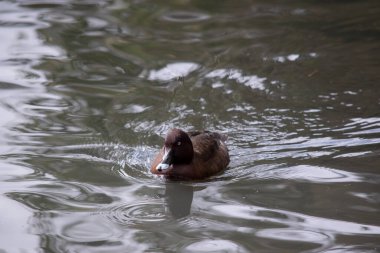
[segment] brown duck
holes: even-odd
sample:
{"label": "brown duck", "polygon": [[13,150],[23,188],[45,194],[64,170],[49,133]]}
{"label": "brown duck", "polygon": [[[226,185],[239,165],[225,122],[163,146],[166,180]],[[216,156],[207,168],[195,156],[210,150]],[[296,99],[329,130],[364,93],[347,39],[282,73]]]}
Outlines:
{"label": "brown duck", "polygon": [[179,179],[184,180],[199,179],[203,179],[216,174],[222,171],[226,168],[230,161],[227,147],[225,143],[227,136],[222,134],[207,131],[199,132],[186,132],[176,128],[169,131],[165,139],[164,145],[159,152],[153,162],[151,167],[151,171],[153,174],[162,175],[170,179]]}

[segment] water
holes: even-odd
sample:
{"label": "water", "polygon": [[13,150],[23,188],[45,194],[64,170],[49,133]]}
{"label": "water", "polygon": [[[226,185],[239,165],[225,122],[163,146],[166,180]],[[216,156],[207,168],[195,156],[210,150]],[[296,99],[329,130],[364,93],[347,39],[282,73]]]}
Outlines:
{"label": "water", "polygon": [[[0,1],[0,252],[340,252],[380,252],[380,90],[379,86],[380,74],[380,6],[378,1],[154,1],[33,1]],[[231,163],[224,173],[200,182],[168,182],[149,173],[149,165],[167,130],[174,126],[186,129],[210,129],[228,134]]]}

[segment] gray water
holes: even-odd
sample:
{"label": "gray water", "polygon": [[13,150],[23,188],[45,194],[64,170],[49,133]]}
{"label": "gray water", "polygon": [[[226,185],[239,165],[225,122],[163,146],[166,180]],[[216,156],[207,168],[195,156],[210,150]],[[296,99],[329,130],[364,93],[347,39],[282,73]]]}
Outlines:
{"label": "gray water", "polygon": [[[0,1],[0,252],[271,252],[330,252],[380,252],[380,5],[378,0],[348,1],[195,1],[49,0]],[[173,126],[187,130],[205,129],[227,133],[231,162],[226,172],[205,180],[193,182],[168,182],[149,173],[149,166],[167,131]]]}

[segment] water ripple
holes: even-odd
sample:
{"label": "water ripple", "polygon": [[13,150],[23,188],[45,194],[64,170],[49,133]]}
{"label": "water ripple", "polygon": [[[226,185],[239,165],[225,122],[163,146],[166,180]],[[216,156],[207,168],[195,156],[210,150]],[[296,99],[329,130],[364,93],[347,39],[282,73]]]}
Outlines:
{"label": "water ripple", "polygon": [[121,225],[140,224],[153,223],[158,223],[164,221],[166,217],[164,205],[159,201],[154,201],[150,200],[145,202],[138,202],[131,204],[120,204],[101,209],[100,213],[105,216],[111,221],[117,223]]}
{"label": "water ripple", "polygon": [[[192,72],[199,68],[199,65],[195,63],[187,62],[179,62],[175,63],[172,63],[168,64],[164,67],[158,70],[150,70],[147,78],[148,80],[165,81],[169,81],[177,78],[183,78],[190,74]],[[141,76],[145,74],[140,75]]]}
{"label": "water ripple", "polygon": [[236,69],[216,69],[207,74],[205,77],[208,78],[217,79],[215,78],[222,79],[226,78],[229,80],[233,80],[237,82],[253,89],[264,90],[265,87],[264,82],[268,79],[264,77],[259,77],[255,75],[243,75],[240,70]]}
{"label": "water ripple", "polygon": [[259,237],[268,238],[276,240],[288,241],[299,242],[306,242],[316,244],[326,245],[334,240],[330,235],[318,232],[305,230],[301,230],[289,228],[269,228],[267,229],[262,229],[258,231],[255,235]]}
{"label": "water ripple", "polygon": [[114,198],[93,186],[83,183],[60,183],[51,179],[49,183],[46,179],[45,182],[29,180],[28,191],[16,191],[19,189],[8,189],[7,196],[24,204],[35,210],[70,210],[74,209],[78,211],[86,211],[95,209],[99,206],[113,202]]}
{"label": "water ripple", "polygon": [[206,239],[200,241],[194,242],[188,245],[184,248],[183,252],[187,253],[196,252],[237,252],[241,253],[248,252],[250,252],[240,245],[235,242],[229,240],[215,239]]}
{"label": "water ripple", "polygon": [[318,166],[304,165],[297,165],[284,168],[277,168],[269,170],[259,171],[261,170],[256,170],[255,176],[262,178],[278,178],[290,180],[307,181],[319,183],[325,183],[356,182],[360,182],[364,179],[358,174],[350,172]]}
{"label": "water ripple", "polygon": [[99,220],[95,217],[87,218],[83,220],[71,221],[64,226],[62,228],[61,236],[67,240],[79,243],[87,242],[85,243],[105,241],[112,237],[116,236],[113,228],[108,224],[97,221]]}
{"label": "water ripple", "polygon": [[[7,34],[7,36],[3,36],[2,41],[0,44],[0,54],[2,69],[2,73],[0,81],[12,83],[16,81],[20,84],[27,86],[34,83],[40,84],[46,82],[47,79],[44,72],[36,70],[33,66],[37,65],[44,58],[54,57],[55,58],[62,58],[65,54],[62,48],[55,46],[45,44],[38,33],[38,29],[45,28],[50,24],[40,21],[38,17],[41,15],[41,11],[37,10],[30,11],[21,10],[9,12],[7,9],[12,7],[12,5],[2,3],[3,12],[0,12],[0,24],[4,24],[0,28],[0,32],[3,34]],[[23,61],[27,60],[29,62],[21,66],[15,63],[20,60]],[[14,64],[8,64],[12,62]],[[9,62],[5,64],[4,62]]]}
{"label": "water ripple", "polygon": [[118,143],[95,143],[93,144],[69,145],[52,148],[47,151],[50,157],[54,157],[70,159],[76,159],[95,162],[107,163],[111,165],[111,172],[128,179],[140,181],[152,177],[148,169],[150,167],[151,159],[157,150],[146,146],[129,147]]}
{"label": "water ripple", "polygon": [[[376,235],[380,234],[380,227],[378,226],[355,223],[356,222],[342,221],[338,220],[312,216],[294,212],[282,210],[265,208],[256,206],[248,205],[234,204],[227,205],[221,204],[223,205],[216,205],[212,207],[213,210],[228,217],[233,217],[238,219],[255,220],[265,222],[270,222],[276,224],[281,224],[289,226],[293,228],[298,228],[302,230],[324,232],[329,231],[334,233],[343,234],[364,234]],[[277,217],[273,217],[274,213]]]}
{"label": "water ripple", "polygon": [[161,16],[162,19],[168,21],[172,22],[185,23],[190,23],[202,21],[209,19],[209,16],[206,14],[201,13],[197,12],[181,11],[172,11],[170,12],[165,14]]}

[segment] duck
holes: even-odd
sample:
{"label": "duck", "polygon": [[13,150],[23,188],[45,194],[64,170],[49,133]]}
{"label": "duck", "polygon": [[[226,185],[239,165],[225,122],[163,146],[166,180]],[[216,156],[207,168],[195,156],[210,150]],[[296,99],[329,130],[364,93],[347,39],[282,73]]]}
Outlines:
{"label": "duck", "polygon": [[165,138],[163,147],[159,151],[152,163],[150,171],[154,174],[162,176],[168,179],[189,180],[199,180],[204,179],[224,171],[227,167],[230,161],[229,153],[226,144],[227,136],[221,133],[206,131],[200,131],[186,132],[178,128],[174,128],[169,130]]}

